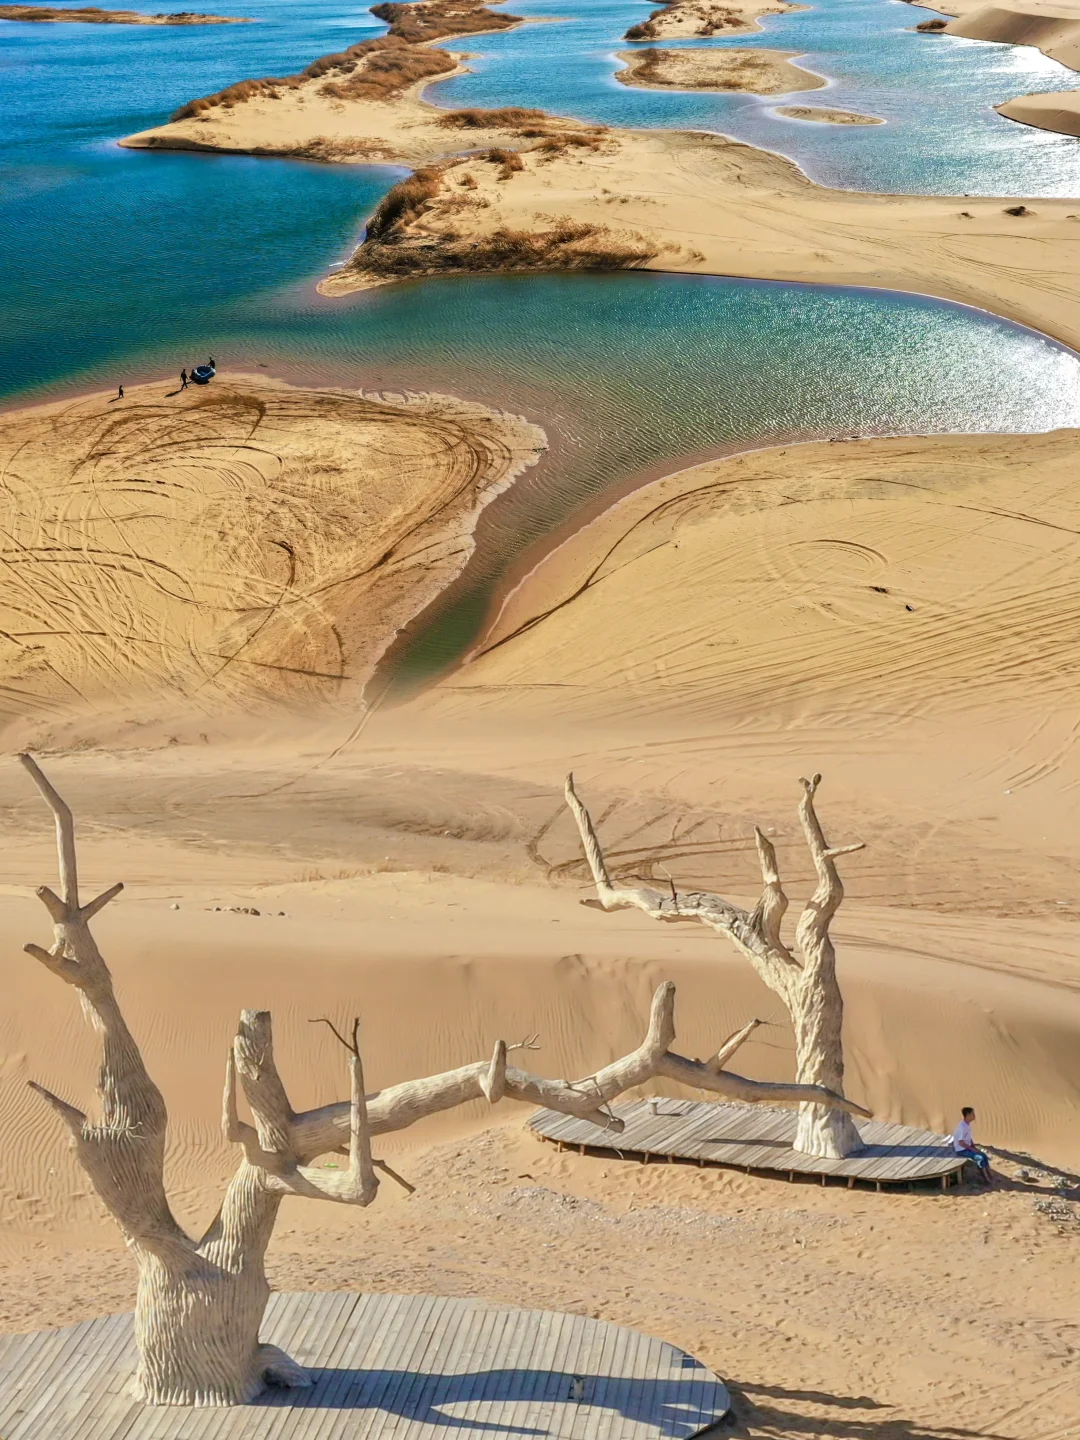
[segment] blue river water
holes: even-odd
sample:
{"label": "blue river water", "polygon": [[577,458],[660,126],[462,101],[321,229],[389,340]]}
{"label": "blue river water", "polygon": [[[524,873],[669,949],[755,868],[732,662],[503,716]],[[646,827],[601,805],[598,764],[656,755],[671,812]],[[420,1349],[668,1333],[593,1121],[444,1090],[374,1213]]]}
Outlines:
{"label": "blue river water", "polygon": [[[493,584],[523,550],[635,474],[724,449],[836,434],[1039,429],[1080,424],[1080,361],[1046,338],[967,308],[879,292],[646,274],[466,278],[414,283],[335,301],[316,295],[312,283],[358,242],[365,217],[401,171],[386,167],[327,166],[244,157],[121,151],[117,137],[162,121],[179,103],[248,76],[285,73],[383,29],[365,9],[324,0],[215,0],[210,9],[257,17],[255,25],[173,29],[0,23],[0,401],[28,400],[175,373],[212,351],[223,368],[257,368],[303,381],[452,391],[530,415],[550,433],[551,456],[486,514],[470,572],[400,650],[404,670],[427,671],[460,648],[475,629]],[[455,43],[473,54],[473,72],[430,90],[438,104],[532,104],[605,122],[717,129],[789,154],[818,179],[865,189],[1080,195],[1079,143],[1002,121],[989,105],[1014,93],[1075,83],[1075,75],[1032,51],[915,36],[904,29],[925,14],[895,0],[823,0],[810,11],[765,19],[769,43],[808,55],[807,65],[837,82],[806,97],[887,117],[884,127],[840,128],[779,121],[760,99],[628,90],[613,79],[623,31],[648,11],[640,0],[523,1],[514,12],[567,14],[568,20]]]}

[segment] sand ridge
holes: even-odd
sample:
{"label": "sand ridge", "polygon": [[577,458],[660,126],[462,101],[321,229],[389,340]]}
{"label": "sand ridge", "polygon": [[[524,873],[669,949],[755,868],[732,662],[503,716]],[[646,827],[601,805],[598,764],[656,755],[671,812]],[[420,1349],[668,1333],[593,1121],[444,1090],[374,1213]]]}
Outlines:
{"label": "sand ridge", "polygon": [[826,80],[792,62],[799,52],[767,49],[745,48],[727,50],[707,49],[642,49],[616,52],[616,58],[626,63],[626,68],[617,72],[615,78],[623,84],[643,88],[665,89],[669,88],[748,92],[758,94],[783,94],[824,87]]}

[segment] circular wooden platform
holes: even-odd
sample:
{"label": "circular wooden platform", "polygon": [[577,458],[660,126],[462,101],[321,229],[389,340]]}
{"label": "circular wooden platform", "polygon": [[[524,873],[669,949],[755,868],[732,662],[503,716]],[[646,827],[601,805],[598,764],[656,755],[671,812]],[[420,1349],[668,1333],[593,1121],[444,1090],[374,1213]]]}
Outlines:
{"label": "circular wooden platform", "polygon": [[676,1347],[627,1328],[575,1315],[521,1310],[473,1300],[438,1297],[307,1292],[271,1296],[261,1339],[279,1345],[316,1375],[310,1391],[277,1391],[235,1409],[149,1408],[125,1397],[135,1361],[131,1314],[108,1317],[57,1330],[0,1338],[0,1435],[5,1440],[256,1440],[433,1440],[437,1436],[477,1440],[686,1440],[721,1420],[731,1406],[727,1389],[716,1376]]}
{"label": "circular wooden platform", "polygon": [[797,1111],[773,1106],[660,1099],[623,1103],[610,1107],[624,1123],[624,1130],[616,1134],[584,1120],[549,1110],[535,1112],[528,1124],[540,1137],[582,1150],[594,1149],[657,1160],[678,1158],[757,1171],[775,1171],[791,1178],[799,1176],[872,1183],[879,1187],[937,1180],[946,1185],[962,1173],[965,1160],[954,1152],[951,1137],[890,1122],[860,1120],[855,1123],[864,1142],[862,1149],[840,1160],[803,1155],[792,1148],[797,1126]]}

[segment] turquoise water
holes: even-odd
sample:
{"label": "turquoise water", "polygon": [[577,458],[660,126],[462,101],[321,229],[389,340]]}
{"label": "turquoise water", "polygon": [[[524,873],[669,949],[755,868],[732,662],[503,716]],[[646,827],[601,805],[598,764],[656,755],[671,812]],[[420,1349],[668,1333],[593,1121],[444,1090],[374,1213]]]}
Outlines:
{"label": "turquoise water", "polygon": [[[741,446],[840,433],[1024,430],[1080,424],[1080,364],[1074,355],[1038,335],[962,307],[876,292],[642,274],[454,279],[411,284],[334,302],[316,295],[312,281],[349,252],[376,201],[399,172],[385,167],[331,167],[247,158],[120,151],[115,138],[159,121],[181,102],[245,76],[286,72],[381,29],[362,7],[223,0],[214,9],[262,17],[256,26],[198,29],[0,25],[0,78],[5,122],[0,145],[0,400],[33,398],[175,373],[212,351],[223,368],[258,368],[303,381],[453,391],[530,415],[550,433],[552,454],[486,513],[469,573],[398,648],[392,664],[403,677],[431,671],[467,643],[500,576],[554,528],[641,472]],[[572,0],[573,21],[467,41],[477,72],[432,91],[444,103],[534,103],[592,118],[632,123],[711,125],[786,150],[823,178],[887,188],[1079,192],[1077,144],[984,116],[966,138],[959,117],[988,100],[1072,75],[1027,51],[930,41],[901,32],[921,14],[885,0],[828,0],[812,12],[765,22],[790,49],[816,44],[815,69],[844,75],[842,87],[811,96],[890,116],[890,125],[855,131],[779,123],[759,101],[632,91],[612,80],[620,33],[646,11],[643,4]],[[949,116],[932,154],[904,96],[922,90]],[[761,126],[783,131],[782,147]]]}

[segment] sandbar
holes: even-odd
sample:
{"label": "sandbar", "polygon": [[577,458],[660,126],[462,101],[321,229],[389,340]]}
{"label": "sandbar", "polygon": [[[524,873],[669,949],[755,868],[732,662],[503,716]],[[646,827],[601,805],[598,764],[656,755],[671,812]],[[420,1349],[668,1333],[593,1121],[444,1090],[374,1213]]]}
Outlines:
{"label": "sandbar", "polygon": [[617,58],[626,62],[626,68],[616,72],[616,79],[626,85],[643,88],[750,92],[763,95],[783,94],[823,87],[827,80],[791,62],[799,52],[755,48],[723,49],[644,49],[617,52]]}
{"label": "sandbar", "polygon": [[459,572],[471,552],[473,526],[481,509],[539,457],[544,433],[525,421],[444,396],[371,396],[343,390],[304,390],[262,378],[219,375],[212,386],[179,392],[165,383],[130,386],[122,401],[103,394],[0,414],[3,532],[21,556],[0,597],[0,728],[20,727],[88,706],[101,716],[116,700],[154,711],[196,703],[206,714],[225,708],[355,703],[379,656],[398,629]]}
{"label": "sandbar", "polygon": [[178,26],[252,23],[250,17],[227,17],[196,12],[148,13],[126,10],[106,10],[98,7],[68,8],[28,5],[2,5],[0,9],[0,20],[27,22]]}
{"label": "sandbar", "polygon": [[841,125],[878,125],[886,122],[881,118],[835,108],[794,105],[776,107],[774,113],[789,118],[811,122]]}

